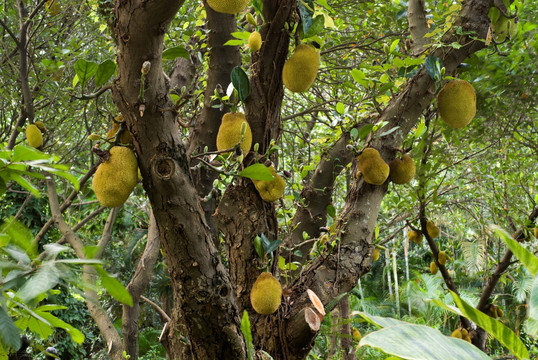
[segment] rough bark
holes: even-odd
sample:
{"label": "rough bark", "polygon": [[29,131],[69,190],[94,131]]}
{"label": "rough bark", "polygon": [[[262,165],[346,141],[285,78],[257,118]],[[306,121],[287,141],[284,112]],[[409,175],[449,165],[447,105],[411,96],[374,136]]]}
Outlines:
{"label": "rough bark", "polygon": [[[367,184],[361,179],[351,189],[340,221],[338,225],[340,242],[333,252],[315,259],[294,284],[291,299],[294,304],[287,317],[290,322],[294,322],[305,303],[302,289],[309,288],[314,290],[325,304],[341,293],[351,290],[360,276],[368,271],[371,265],[371,258],[374,249],[370,242],[375,225],[380,204],[388,185],[376,186]],[[380,139],[374,139],[370,145],[378,149],[385,161],[390,162],[395,156],[394,148],[399,148],[404,138],[433,99],[435,92],[435,84],[423,67],[410,81],[402,92],[391,100],[380,116],[378,121],[389,121],[381,132],[398,127],[395,131]],[[483,48],[485,43],[466,36],[457,35],[456,30],[460,25],[464,32],[469,31],[480,39],[485,39],[489,27],[488,12],[492,1],[478,0],[463,2],[460,17],[452,28],[443,38],[444,43],[458,42],[463,46],[459,49],[443,48],[436,50],[432,55],[443,59],[448,74],[452,73],[461,62],[471,54]],[[290,359],[302,359],[310,349],[313,337],[308,341],[303,341],[302,347],[291,349]],[[287,330],[287,336],[290,341],[298,337],[304,338],[304,334],[298,334]]]}
{"label": "rough bark", "polygon": [[409,0],[408,5],[408,16],[409,28],[412,40],[411,41],[411,54],[415,56],[419,56],[424,50],[425,46],[429,44],[429,38],[424,36],[428,33],[428,28],[426,18],[425,4],[424,0]]}
{"label": "rough bark", "polygon": [[148,210],[149,216],[149,222],[146,246],[131,280],[127,286],[127,288],[133,300],[133,307],[123,304],[122,329],[123,341],[124,347],[131,360],[138,360],[138,333],[140,313],[140,299],[143,292],[149,284],[153,276],[153,270],[159,256],[160,244],[160,240],[156,226],[155,219],[150,210]]}
{"label": "rough bark", "polygon": [[343,360],[351,360],[355,359],[355,355],[353,350],[353,346],[352,331],[351,324],[349,320],[350,314],[349,295],[345,295],[340,301],[338,305],[339,311],[339,317],[340,329],[342,354]]}
{"label": "rough bark", "polygon": [[[240,329],[240,319],[230,278],[222,263],[190,174],[187,150],[180,136],[175,113],[162,70],[162,46],[165,29],[181,5],[182,1],[151,1],[116,2],[114,35],[118,44],[118,71],[113,90],[113,99],[125,118],[129,129],[133,136],[144,186],[150,200],[167,260],[174,296],[174,310],[168,338],[172,357],[182,352],[184,347],[178,334],[187,333],[191,345],[194,359],[211,359],[224,358],[245,359],[245,346]],[[151,62],[151,67],[141,82],[141,68],[145,61]]]}

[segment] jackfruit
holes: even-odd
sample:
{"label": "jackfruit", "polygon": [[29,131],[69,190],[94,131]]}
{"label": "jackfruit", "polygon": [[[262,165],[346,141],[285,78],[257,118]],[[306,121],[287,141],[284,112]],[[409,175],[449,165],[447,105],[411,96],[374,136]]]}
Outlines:
{"label": "jackfruit", "polygon": [[415,244],[419,244],[422,242],[423,238],[423,236],[421,232],[412,230],[413,231],[408,231],[408,239],[411,241],[417,243]]}
{"label": "jackfruit", "polygon": [[61,7],[58,1],[59,0],[48,0],[45,4],[46,11],[47,11],[50,16],[55,16],[59,14],[61,10]]}
{"label": "jackfruit", "polygon": [[45,124],[42,121],[38,120],[33,123],[39,128],[42,133],[44,133],[46,130]]}
{"label": "jackfruit", "polygon": [[461,330],[462,337],[468,337],[468,333],[467,329],[463,328]]}
{"label": "jackfruit", "polygon": [[451,334],[450,336],[456,338],[462,339],[463,338],[462,333],[463,332],[459,329],[455,329]]}
{"label": "jackfruit", "polygon": [[32,124],[27,126],[25,134],[26,134],[27,141],[30,146],[35,148],[39,148],[43,143],[43,137],[41,131],[36,125]]}
{"label": "jackfruit", "polygon": [[498,310],[496,305],[492,304],[490,304],[489,308],[487,313],[490,317],[497,318],[498,315],[497,310]]}
{"label": "jackfruit", "polygon": [[376,149],[372,148],[366,148],[358,157],[358,170],[361,172],[364,179],[367,183],[375,185],[382,185],[389,176],[390,168],[388,164],[383,160]]}
{"label": "jackfruit", "polygon": [[101,205],[112,208],[120,206],[125,202],[133,190],[138,180],[138,167],[137,160],[132,150],[126,147],[114,146],[109,151],[109,158],[98,166],[92,181],[93,188],[97,198]]}
{"label": "jackfruit", "polygon": [[245,155],[249,152],[252,144],[252,132],[244,114],[238,112],[236,113],[228,113],[223,116],[221,125],[220,125],[216,140],[216,144],[219,151],[232,148],[241,141],[241,132],[242,124],[246,123],[246,129],[240,147]]}
{"label": "jackfruit", "polygon": [[261,47],[262,40],[261,35],[258,31],[255,31],[251,33],[248,40],[248,46],[253,52],[258,51]]}
{"label": "jackfruit", "polygon": [[533,233],[535,238],[538,238],[538,227],[535,227]]}
{"label": "jackfruit", "polygon": [[353,340],[357,341],[358,343],[361,340],[362,336],[360,332],[357,328],[353,328],[352,332],[352,336]]}
{"label": "jackfruit", "polygon": [[304,92],[308,90],[315,80],[319,66],[320,56],[317,50],[313,46],[306,44],[299,44],[292,55],[284,64],[282,72],[282,78],[284,86],[289,90],[293,92]]}
{"label": "jackfruit", "polygon": [[279,199],[283,196],[285,187],[285,181],[281,176],[277,174],[273,166],[270,166],[269,169],[273,175],[274,179],[269,181],[259,180],[252,180],[258,192],[263,200],[267,202],[273,202]]}
{"label": "jackfruit", "polygon": [[432,239],[438,237],[440,233],[440,231],[438,227],[432,221],[428,220],[426,226],[426,228],[427,232]]}
{"label": "jackfruit", "polygon": [[438,268],[435,262],[432,261],[430,264],[430,270],[433,275],[437,274],[438,270]]}
{"label": "jackfruit", "polygon": [[472,343],[472,341],[470,337],[469,336],[465,336],[462,338],[465,342],[466,341],[470,343]]}
{"label": "jackfruit", "polygon": [[438,261],[440,265],[445,265],[448,259],[448,258],[447,254],[444,251],[440,251],[438,255]]}
{"label": "jackfruit", "polygon": [[406,184],[414,178],[416,171],[416,167],[412,158],[408,154],[404,154],[401,158],[397,158],[392,161],[389,165],[390,169],[390,175],[391,181],[397,184]]}
{"label": "jackfruit", "polygon": [[458,79],[454,79],[446,84],[437,96],[437,103],[440,116],[445,123],[451,127],[457,129],[462,128],[471,122],[476,113],[476,95],[473,86],[467,81]]}
{"label": "jackfruit", "polygon": [[235,14],[240,12],[244,10],[250,2],[250,0],[207,0],[207,4],[215,11],[222,13],[231,14]]}
{"label": "jackfruit", "polygon": [[499,317],[504,317],[504,312],[501,308],[497,308],[496,312],[496,316]]}
{"label": "jackfruit", "polygon": [[278,308],[281,302],[282,288],[278,280],[269,272],[263,272],[257,278],[252,287],[250,294],[251,305],[258,314],[267,315],[274,313]]}
{"label": "jackfruit", "polygon": [[377,247],[374,251],[372,259],[374,263],[376,261],[379,259],[380,253],[378,248]]}
{"label": "jackfruit", "polygon": [[[123,121],[123,117],[121,114],[114,119],[117,121],[113,121],[112,126],[108,131],[106,135],[106,139],[111,143],[113,143],[117,134],[121,127]],[[123,131],[120,136],[119,141],[121,144],[125,144],[132,145],[133,143],[132,135],[126,127],[124,127]]]}

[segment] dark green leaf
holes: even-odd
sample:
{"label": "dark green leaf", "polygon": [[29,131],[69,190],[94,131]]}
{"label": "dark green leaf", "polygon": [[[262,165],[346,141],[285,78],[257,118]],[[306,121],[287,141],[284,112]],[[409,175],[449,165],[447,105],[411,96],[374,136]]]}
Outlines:
{"label": "dark green leaf", "polygon": [[374,124],[365,124],[359,131],[359,138],[362,140],[364,140],[372,130],[374,128]]}
{"label": "dark green leaf", "polygon": [[181,46],[177,46],[179,47],[175,47],[167,49],[162,53],[162,58],[165,60],[172,60],[177,58],[180,57],[184,58],[188,60],[190,57],[188,50]]}
{"label": "dark green leaf", "polygon": [[441,74],[441,69],[443,66],[442,60],[439,58],[431,56],[427,56],[424,62],[425,67],[430,77],[435,81],[440,81],[442,77]]}
{"label": "dark green leaf", "polygon": [[307,32],[306,32],[304,37],[307,38],[312,37],[319,34],[323,29],[324,27],[324,16],[322,15],[318,15],[313,19],[312,23]]}
{"label": "dark green leaf", "polygon": [[260,259],[263,260],[265,252],[263,247],[262,240],[260,236],[256,236],[254,239],[254,247]]}
{"label": "dark green leaf", "polygon": [[231,80],[234,87],[238,92],[240,101],[245,101],[248,96],[250,92],[250,88],[249,79],[245,71],[239,66],[235,66],[231,73]]}
{"label": "dark green leaf", "polygon": [[298,0],[298,5],[300,16],[301,17],[303,34],[307,34],[309,30],[312,25],[313,19],[312,19],[314,12],[314,5],[312,0]]}
{"label": "dark green leaf", "polygon": [[41,294],[53,288],[58,283],[59,279],[59,273],[53,262],[45,262],[36,272],[25,284],[19,291],[19,296],[24,302],[28,302],[36,297]]}
{"label": "dark green leaf", "polygon": [[249,166],[239,173],[238,175],[244,177],[249,178],[253,180],[257,180],[270,181],[274,179],[274,177],[269,169],[265,165],[257,163]]}
{"label": "dark green leaf", "polygon": [[87,61],[84,59],[78,59],[74,66],[76,75],[77,75],[81,83],[81,86],[84,87],[89,80],[94,76],[98,68],[98,64],[92,61]]}
{"label": "dark green leaf", "polygon": [[99,65],[96,71],[95,76],[95,86],[98,87],[104,84],[113,76],[116,71],[116,67],[117,67],[115,62],[109,59],[110,60],[106,60],[100,64]]}
{"label": "dark green leaf", "polygon": [[100,278],[103,285],[109,294],[118,301],[129,306],[133,306],[133,301],[131,296],[127,289],[123,285],[120,281],[113,277],[108,274],[103,268],[99,266],[95,266]]}
{"label": "dark green leaf", "polygon": [[282,240],[277,240],[270,242],[265,248],[265,252],[268,254],[272,252],[278,248],[278,247],[282,242]]}
{"label": "dark green leaf", "polygon": [[10,348],[16,351],[20,348],[21,343],[20,342],[19,331],[11,318],[6,311],[3,306],[0,306],[0,341],[4,348]]}
{"label": "dark green leaf", "polygon": [[330,204],[326,207],[327,214],[334,219],[336,215],[336,210],[334,206]]}

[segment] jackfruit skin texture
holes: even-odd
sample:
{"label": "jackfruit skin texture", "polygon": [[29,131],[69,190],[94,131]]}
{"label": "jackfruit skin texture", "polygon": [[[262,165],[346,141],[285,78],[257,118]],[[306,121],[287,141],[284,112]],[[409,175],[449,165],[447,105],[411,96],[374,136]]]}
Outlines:
{"label": "jackfruit skin texture", "polygon": [[43,143],[43,137],[41,131],[36,125],[32,124],[28,125],[25,132],[28,144],[32,147],[37,148],[39,148]]}
{"label": "jackfruit skin texture", "polygon": [[258,277],[254,283],[250,293],[251,304],[256,312],[262,315],[268,315],[274,313],[279,307],[281,302],[282,288],[278,280],[269,272],[263,272]]}
{"label": "jackfruit skin texture", "polygon": [[447,83],[439,93],[437,99],[438,110],[442,120],[450,127],[458,129],[462,128],[469,124],[476,114],[476,95],[473,86],[467,81],[458,79],[454,79]]}
{"label": "jackfruit skin texture", "polygon": [[468,337],[468,333],[467,329],[463,328],[461,330],[462,337]]}
{"label": "jackfruit skin texture", "polygon": [[390,169],[390,177],[392,182],[396,184],[405,184],[409,182],[414,178],[416,171],[416,167],[412,158],[408,154],[404,154],[401,158],[397,158],[391,161],[389,165]]}
{"label": "jackfruit skin texture", "polygon": [[229,14],[235,14],[240,12],[244,10],[250,2],[250,0],[207,0],[207,4],[215,11],[222,13]]}
{"label": "jackfruit skin texture", "polygon": [[459,329],[455,329],[451,334],[450,336],[456,338],[462,339],[463,338],[462,333],[463,332]]}
{"label": "jackfruit skin texture", "polygon": [[42,121],[38,120],[34,122],[34,126],[35,125],[40,129],[42,133],[46,131],[46,127],[44,123]]}
{"label": "jackfruit skin texture", "polygon": [[383,160],[376,149],[372,148],[366,148],[358,157],[358,161],[357,166],[363,177],[366,182],[373,185],[381,185],[385,182],[388,177],[390,172],[390,168],[388,164]]}
{"label": "jackfruit skin texture", "polygon": [[445,265],[448,259],[448,258],[447,254],[444,251],[440,251],[438,255],[438,261],[440,265]]}
{"label": "jackfruit skin texture", "polygon": [[[107,140],[111,143],[113,143],[115,139],[116,133],[120,130],[121,124],[116,122],[113,122],[112,126],[108,131],[106,135]],[[124,144],[132,145],[133,143],[132,135],[130,133],[127,129],[124,129],[124,130],[120,136],[119,143]]]}
{"label": "jackfruit skin texture", "polygon": [[262,41],[261,34],[257,31],[255,31],[251,33],[248,40],[248,44],[249,48],[253,51],[258,51],[261,47]]}
{"label": "jackfruit skin texture", "polygon": [[292,55],[284,64],[282,72],[282,78],[284,86],[289,90],[293,92],[305,92],[310,88],[316,78],[319,67],[320,56],[318,51],[313,46],[306,44],[299,44]]}
{"label": "jackfruit skin texture", "polygon": [[374,251],[372,259],[374,263],[376,261],[379,259],[380,253],[378,248],[377,247]]}
{"label": "jackfruit skin texture", "polygon": [[438,270],[438,268],[436,264],[432,261],[430,264],[430,270],[433,275],[437,274]]}
{"label": "jackfruit skin texture", "polygon": [[416,231],[412,230],[413,231],[408,231],[408,239],[411,241],[417,243],[415,244],[419,244],[422,242],[423,238],[423,236],[421,232]]}
{"label": "jackfruit skin texture", "polygon": [[241,128],[243,122],[247,124],[243,140],[240,145],[240,147],[245,155],[249,152],[252,144],[252,132],[244,114],[238,112],[236,113],[228,113],[223,116],[216,140],[217,149],[219,151],[231,148],[241,141]]}
{"label": "jackfruit skin texture", "polygon": [[260,196],[264,201],[268,202],[272,202],[276,201],[282,197],[284,193],[285,187],[285,182],[283,178],[278,174],[276,172],[273,166],[270,166],[269,169],[273,175],[274,179],[270,181],[258,180],[252,180]]}
{"label": "jackfruit skin texture", "polygon": [[92,180],[92,185],[97,198],[101,205],[112,208],[122,205],[128,198],[138,181],[138,167],[137,160],[132,150],[126,147],[114,146],[109,150],[110,158],[99,165]]}
{"label": "jackfruit skin texture", "polygon": [[439,228],[435,225],[436,224],[429,220],[428,219],[426,226],[427,233],[428,233],[431,238],[436,238],[439,236],[440,232]]}
{"label": "jackfruit skin texture", "polygon": [[353,340],[354,340],[358,342],[361,340],[362,336],[360,332],[357,328],[353,328],[352,335]]}

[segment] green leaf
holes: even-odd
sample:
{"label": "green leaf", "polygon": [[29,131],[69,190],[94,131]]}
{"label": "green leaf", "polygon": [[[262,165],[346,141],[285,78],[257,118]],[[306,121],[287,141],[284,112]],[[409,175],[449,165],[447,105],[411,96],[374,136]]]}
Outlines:
{"label": "green leaf", "polygon": [[257,163],[249,166],[239,173],[238,175],[244,177],[249,178],[253,180],[257,180],[270,181],[274,179],[274,177],[268,167],[262,164]]}
{"label": "green leaf", "polygon": [[[34,237],[31,231],[21,222],[12,218],[5,221],[0,227],[0,233],[3,233],[8,236],[7,243],[2,242],[4,246],[10,243],[14,244],[19,248],[23,250],[28,256],[25,257],[29,263],[31,259],[27,257],[29,256],[32,258],[37,255],[37,244],[33,241]],[[19,262],[22,259],[18,259]]]}
{"label": "green leaf", "polygon": [[4,348],[10,348],[16,351],[20,348],[21,344],[20,342],[19,331],[11,318],[6,311],[3,306],[0,306],[0,342]]}
{"label": "green leaf", "polygon": [[314,5],[312,0],[300,0],[298,1],[298,5],[302,26],[303,34],[307,34],[311,26],[312,26],[313,20],[312,18],[314,13]]}
{"label": "green leaf", "polygon": [[263,247],[262,240],[260,236],[256,236],[253,241],[256,252],[261,260],[263,260],[265,252]]}
{"label": "green leaf", "polygon": [[528,309],[529,318],[533,319],[538,322],[538,277],[537,275],[534,279],[530,293],[530,295],[528,305]]}
{"label": "green leaf", "polygon": [[180,57],[184,58],[188,60],[190,57],[188,50],[181,46],[177,46],[179,47],[174,47],[166,49],[162,54],[162,58],[165,60],[173,60],[179,57]]}
{"label": "green leaf", "polygon": [[224,43],[224,45],[231,46],[236,46],[245,44],[245,42],[244,40],[236,39],[231,39]]}
{"label": "green leaf", "polygon": [[253,360],[254,349],[253,342],[252,344],[253,339],[252,338],[251,327],[247,310],[244,310],[244,311],[241,322],[241,330],[243,334],[247,347],[247,352],[249,360]]}
{"label": "green leaf", "polygon": [[269,254],[278,248],[278,247],[282,242],[282,240],[275,240],[271,242],[265,247],[264,245],[265,251],[268,255]]}
{"label": "green leaf", "polygon": [[25,144],[19,144],[13,148],[13,153],[10,161],[14,163],[19,162],[37,160],[49,159],[49,155],[46,154],[36,149]]}
{"label": "green leaf", "polygon": [[53,327],[60,328],[64,329],[71,337],[74,342],[80,345],[84,342],[84,336],[82,332],[75,328],[71,325],[61,320],[48,312],[35,310],[35,312],[40,316],[49,322]]}
{"label": "green leaf", "polygon": [[98,68],[98,64],[92,61],[87,61],[84,59],[78,59],[75,63],[74,68],[77,76],[81,83],[81,86],[84,87],[89,80],[94,76]]}
{"label": "green leaf", "polygon": [[[384,327],[388,327],[398,325],[403,325],[407,324],[406,322],[402,321],[392,318],[385,317],[372,315],[369,314],[364,312],[358,312],[359,315],[369,322],[377,326],[382,328]],[[359,296],[361,296],[360,293]]]}
{"label": "green leaf", "polygon": [[245,101],[249,94],[250,90],[249,78],[245,72],[240,66],[235,66],[231,73],[231,80],[234,87],[238,92],[240,101]]}
{"label": "green leaf", "polygon": [[394,40],[391,44],[389,49],[389,53],[392,53],[395,49],[396,47],[399,43],[400,39],[398,39]]}
{"label": "green leaf", "polygon": [[33,332],[34,332],[39,335],[42,339],[46,339],[53,334],[53,331],[52,326],[49,325],[47,321],[40,316],[40,315],[33,313],[28,322],[28,329]]}
{"label": "green leaf", "polygon": [[439,58],[431,56],[427,56],[424,62],[424,65],[430,77],[435,81],[440,81],[442,77],[441,74],[441,69],[443,66],[442,60]]}
{"label": "green leaf", "polygon": [[327,214],[334,219],[336,215],[336,210],[334,206],[330,204],[326,207]]}
{"label": "green leaf", "polygon": [[133,301],[131,295],[121,282],[115,278],[111,276],[100,266],[95,266],[95,267],[103,285],[109,294],[118,301],[129,306],[133,306]]}
{"label": "green leaf", "polygon": [[475,323],[498,340],[501,344],[505,346],[519,359],[529,359],[529,354],[523,343],[515,333],[510,329],[497,320],[496,320],[473,307],[460,298],[457,294],[449,290],[456,304],[463,315]]}
{"label": "green leaf", "polygon": [[473,360],[476,359],[491,360],[491,358],[474,346],[466,341],[459,339],[446,336],[437,330],[424,325],[409,324],[405,323],[387,327],[373,332],[363,337],[359,343],[359,347],[366,346],[371,346],[379,349],[388,354],[397,356],[404,359],[423,360],[436,360],[459,359]]}
{"label": "green leaf", "polygon": [[311,25],[306,33],[305,32],[304,38],[307,38],[315,36],[319,34],[324,28],[325,17],[322,15],[317,15],[313,20]]}
{"label": "green leaf", "polygon": [[359,131],[359,138],[362,140],[364,140],[372,130],[373,129],[375,125],[373,124],[365,124]]}
{"label": "green leaf", "polygon": [[524,247],[519,243],[517,241],[513,240],[512,236],[500,227],[495,225],[490,225],[489,228],[493,230],[507,245],[513,253],[522,263],[529,271],[535,277],[538,273],[538,257],[533,254]]}
{"label": "green leaf", "polygon": [[231,35],[237,39],[248,40],[251,34],[252,33],[247,31],[244,31],[240,32],[232,32]]}
{"label": "green leaf", "polygon": [[117,66],[115,62],[109,59],[101,63],[98,67],[95,74],[95,86],[98,87],[104,84],[113,76],[116,71]]}
{"label": "green leaf", "polygon": [[12,180],[16,182],[20,185],[25,189],[32,193],[32,195],[36,197],[40,197],[40,193],[38,189],[31,183],[28,180],[21,176],[13,172],[9,172],[8,175],[9,180]]}
{"label": "green leaf", "polygon": [[59,280],[59,271],[55,266],[53,262],[46,262],[36,271],[35,275],[31,276],[29,279],[19,291],[18,294],[21,299],[25,302],[28,302],[36,297],[41,294],[51,289],[56,286]]}
{"label": "green leaf", "polygon": [[339,102],[336,105],[336,110],[339,114],[343,115],[345,112],[345,107],[343,103]]}

